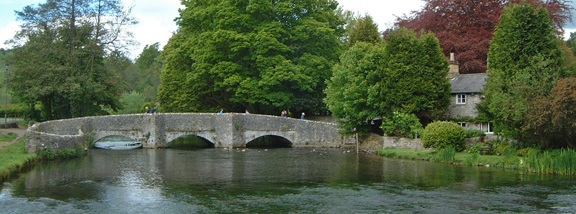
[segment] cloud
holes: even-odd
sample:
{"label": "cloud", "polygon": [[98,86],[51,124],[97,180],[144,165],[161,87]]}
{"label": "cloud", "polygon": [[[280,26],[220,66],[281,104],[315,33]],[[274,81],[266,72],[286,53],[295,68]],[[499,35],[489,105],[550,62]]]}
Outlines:
{"label": "cloud", "polygon": [[1,48],[7,49],[12,47],[6,44],[5,43],[5,42],[11,39],[13,39],[14,35],[20,30],[20,23],[16,21],[11,21],[13,22],[10,22],[0,30],[0,43],[1,41],[0,48]]}
{"label": "cloud", "polygon": [[137,57],[142,51],[145,45],[150,45],[159,42],[161,48],[165,45],[169,39],[176,30],[177,26],[174,20],[178,15],[179,17],[178,9],[182,7],[179,0],[163,0],[159,1],[155,0],[124,0],[125,6],[133,6],[132,11],[132,15],[139,21],[138,25],[130,29],[133,33],[134,39],[140,43],[140,44],[132,49],[130,57],[133,58]]}

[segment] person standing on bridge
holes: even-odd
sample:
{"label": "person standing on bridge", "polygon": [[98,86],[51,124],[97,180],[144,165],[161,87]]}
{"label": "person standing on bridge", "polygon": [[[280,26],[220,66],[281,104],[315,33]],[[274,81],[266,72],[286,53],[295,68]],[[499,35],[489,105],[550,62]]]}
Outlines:
{"label": "person standing on bridge", "polygon": [[302,112],[301,117],[300,119],[304,120],[305,118],[305,114],[306,113]]}
{"label": "person standing on bridge", "polygon": [[148,106],[146,106],[145,109],[145,113],[150,113],[150,110]]}
{"label": "person standing on bridge", "polygon": [[219,112],[221,115],[223,113],[223,109],[222,108]]}

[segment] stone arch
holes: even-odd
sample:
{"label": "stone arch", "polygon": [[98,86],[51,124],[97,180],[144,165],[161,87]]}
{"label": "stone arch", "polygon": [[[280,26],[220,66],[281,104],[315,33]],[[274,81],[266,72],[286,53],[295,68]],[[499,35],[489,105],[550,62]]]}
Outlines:
{"label": "stone arch", "polygon": [[253,139],[254,140],[248,141],[247,141],[245,146],[248,147],[274,147],[278,148],[289,147],[293,147],[294,143],[290,140],[282,136],[278,135],[268,134],[270,135],[262,135]]}
{"label": "stone arch", "polygon": [[201,135],[197,134],[183,134],[181,135],[173,136],[169,142],[167,139],[166,144],[167,148],[172,143],[180,139],[186,138],[189,137],[193,138],[197,138],[207,143],[207,147],[209,148],[213,148],[217,145],[214,142],[207,138]]}
{"label": "stone arch", "polygon": [[245,139],[244,145],[245,145],[254,140],[261,137],[266,136],[275,136],[280,137],[286,139],[292,143],[293,144],[295,144],[297,137],[298,132],[292,131],[250,131],[246,130],[248,131],[244,131],[244,141]]}

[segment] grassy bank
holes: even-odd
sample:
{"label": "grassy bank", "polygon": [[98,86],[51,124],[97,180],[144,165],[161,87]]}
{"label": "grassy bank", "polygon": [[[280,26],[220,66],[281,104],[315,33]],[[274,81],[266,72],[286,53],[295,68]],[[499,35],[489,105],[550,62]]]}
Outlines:
{"label": "grassy bank", "polygon": [[15,172],[19,171],[23,168],[27,166],[32,162],[36,160],[37,156],[36,154],[30,154],[25,151],[25,139],[22,140],[7,146],[0,150],[0,180],[3,181]]}
{"label": "grassy bank", "polygon": [[433,161],[438,162],[442,162],[475,166],[490,166],[523,170],[540,174],[576,175],[576,150],[569,149],[542,151],[531,149],[526,154],[511,147],[507,147],[498,155],[481,155],[476,152],[461,152],[457,153],[454,149],[449,148],[440,150],[430,149],[422,149],[418,150],[412,149],[398,149],[390,148],[378,150],[377,153],[386,157]]}
{"label": "grassy bank", "polygon": [[417,160],[422,160],[453,163],[480,166],[492,166],[510,168],[520,168],[523,166],[521,157],[516,156],[480,155],[478,153],[456,152],[452,151],[429,149],[421,149],[417,150],[413,149],[403,149],[387,148],[376,151],[377,153],[385,157],[410,159]]}

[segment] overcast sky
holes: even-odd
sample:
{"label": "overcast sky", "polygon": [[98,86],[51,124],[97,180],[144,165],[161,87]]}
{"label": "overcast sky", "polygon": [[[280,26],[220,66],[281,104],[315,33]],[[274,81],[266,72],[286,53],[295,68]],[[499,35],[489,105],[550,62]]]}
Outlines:
{"label": "overcast sky", "polygon": [[[132,57],[136,57],[141,51],[145,45],[160,42],[161,46],[165,45],[168,40],[176,29],[176,25],[173,20],[178,16],[178,8],[181,8],[180,0],[122,0],[125,5],[134,5],[132,15],[136,17],[140,23],[131,29],[140,45],[131,49]],[[381,31],[391,26],[397,16],[408,14],[412,11],[421,9],[425,3],[421,0],[337,0],[345,10],[371,15]],[[19,28],[19,24],[15,19],[14,11],[19,11],[26,6],[46,2],[46,0],[0,0],[0,48],[10,48],[3,43],[7,40],[11,39]],[[565,27],[573,29],[573,27]],[[571,23],[570,26],[575,26]]]}

